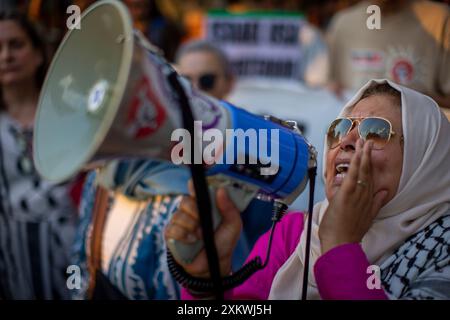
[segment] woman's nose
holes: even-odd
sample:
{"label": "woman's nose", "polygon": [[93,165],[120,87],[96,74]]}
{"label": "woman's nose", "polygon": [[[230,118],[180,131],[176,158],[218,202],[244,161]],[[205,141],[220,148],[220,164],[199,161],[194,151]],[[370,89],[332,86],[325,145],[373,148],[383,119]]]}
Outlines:
{"label": "woman's nose", "polygon": [[6,45],[2,46],[1,45],[0,54],[0,60],[2,61],[6,61],[11,60],[12,55],[11,52],[10,48]]}
{"label": "woman's nose", "polygon": [[342,138],[340,146],[341,149],[345,151],[356,150],[356,144],[359,137],[357,126],[354,126],[348,134]]}

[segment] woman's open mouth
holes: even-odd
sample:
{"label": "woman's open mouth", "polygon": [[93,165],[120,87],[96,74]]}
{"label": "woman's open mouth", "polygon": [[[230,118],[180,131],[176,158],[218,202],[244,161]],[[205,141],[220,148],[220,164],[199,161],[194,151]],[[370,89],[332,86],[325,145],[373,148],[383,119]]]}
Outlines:
{"label": "woman's open mouth", "polygon": [[340,185],[345,177],[348,171],[350,162],[346,161],[345,161],[338,163],[335,167],[335,175],[333,180],[333,184],[336,185]]}

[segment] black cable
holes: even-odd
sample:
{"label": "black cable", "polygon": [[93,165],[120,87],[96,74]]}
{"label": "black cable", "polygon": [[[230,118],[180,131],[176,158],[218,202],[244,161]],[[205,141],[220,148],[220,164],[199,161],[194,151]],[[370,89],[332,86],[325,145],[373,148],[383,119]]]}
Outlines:
{"label": "black cable", "polygon": [[[185,271],[175,260],[168,249],[167,255],[168,267],[174,279],[184,287],[191,291],[205,293],[213,292],[214,287],[213,282],[209,279],[194,277]],[[256,257],[243,266],[239,271],[227,277],[221,278],[221,284],[224,290],[228,290],[241,284],[251,276],[255,272],[261,269],[262,264],[260,257]]]}
{"label": "black cable", "polygon": [[266,258],[264,263],[261,267],[261,269],[266,267],[268,263],[271,251],[272,243],[272,239],[275,232],[276,226],[278,222],[279,222],[286,212],[287,208],[288,208],[287,205],[281,202],[277,201],[275,201],[273,207],[273,212],[272,221],[271,232],[269,237],[268,248],[266,254]]}
{"label": "black cable", "polygon": [[310,189],[309,198],[308,213],[308,219],[306,239],[305,254],[305,258],[303,278],[302,300],[307,300],[307,288],[309,272],[310,248],[311,233],[312,227],[314,199],[314,194],[315,180],[317,171],[317,167],[313,167],[308,170]]}
{"label": "black cable", "polygon": [[[214,231],[211,210],[211,204],[203,164],[195,164],[194,157],[196,143],[191,143],[191,162],[190,169],[196,195],[196,200],[200,218],[200,226],[201,226],[204,245],[211,277],[213,285],[211,290],[214,294],[217,300],[223,300],[224,289],[223,288],[219,261],[214,239]],[[179,81],[177,73],[174,71],[169,74],[168,79],[170,84],[177,94],[181,109],[184,128],[188,130],[191,136],[194,137],[194,118],[190,104],[187,96]]]}

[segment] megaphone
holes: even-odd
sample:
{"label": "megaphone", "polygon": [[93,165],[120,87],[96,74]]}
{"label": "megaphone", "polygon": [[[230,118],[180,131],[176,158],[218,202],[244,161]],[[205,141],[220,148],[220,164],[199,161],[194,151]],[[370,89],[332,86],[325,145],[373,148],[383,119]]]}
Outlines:
{"label": "megaphone", "polygon": [[[174,161],[174,147],[178,145],[171,139],[176,130],[182,128],[182,117],[178,98],[167,78],[175,71],[161,56],[157,49],[132,28],[132,21],[126,8],[120,1],[105,0],[95,3],[84,12],[80,21],[80,29],[69,30],[57,51],[48,71],[40,96],[35,125],[34,142],[34,159],[37,170],[46,179],[58,182],[69,178],[84,168],[95,166],[111,159],[124,158],[148,158]],[[201,123],[201,130],[223,134],[225,138],[212,156],[213,160],[206,168],[212,188],[225,185],[228,189],[231,197],[241,210],[257,195],[269,200],[278,199],[290,204],[303,190],[308,180],[307,169],[317,164],[315,150],[297,130],[292,123],[254,115],[230,104],[210,97],[194,89],[186,79],[177,76],[180,83],[189,100],[195,119]],[[202,247],[200,242],[188,246],[176,242],[168,244],[173,254],[186,261],[191,261]],[[256,135],[249,135],[243,143],[236,134],[230,137],[228,129],[245,133],[255,129]],[[271,165],[277,169],[267,173],[267,157],[268,151],[279,154]],[[214,208],[213,217],[215,227],[220,221],[220,216]],[[257,140],[255,145],[247,141],[252,137]],[[266,155],[265,159],[261,156],[263,148]],[[201,137],[193,137],[195,143]],[[191,152],[188,147],[182,152]]]}

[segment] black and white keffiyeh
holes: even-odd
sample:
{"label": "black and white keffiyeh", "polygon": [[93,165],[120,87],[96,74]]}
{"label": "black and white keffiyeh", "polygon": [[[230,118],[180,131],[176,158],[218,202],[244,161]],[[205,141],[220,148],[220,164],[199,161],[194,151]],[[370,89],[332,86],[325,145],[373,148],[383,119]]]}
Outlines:
{"label": "black and white keffiyeh", "polygon": [[392,299],[450,299],[450,213],[440,218],[416,234],[411,237],[391,256],[380,266],[381,272],[381,278],[385,292]]}

